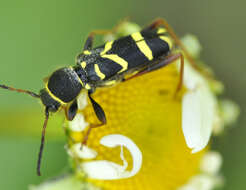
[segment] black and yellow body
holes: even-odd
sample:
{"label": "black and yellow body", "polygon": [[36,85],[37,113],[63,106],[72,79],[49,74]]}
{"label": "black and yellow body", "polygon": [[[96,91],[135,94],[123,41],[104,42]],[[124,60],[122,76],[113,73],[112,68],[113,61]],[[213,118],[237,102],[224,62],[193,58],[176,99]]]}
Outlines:
{"label": "black and yellow body", "polygon": [[167,23],[162,19],[158,19],[150,25],[140,31],[112,41],[107,42],[99,47],[93,48],[93,43],[94,35],[102,33],[97,31],[92,32],[87,39],[82,53],[77,56],[76,61],[76,65],[59,69],[53,72],[45,84],[45,88],[41,89],[39,94],[27,90],[17,89],[4,85],[0,85],[1,88],[28,94],[36,98],[40,98],[45,108],[45,121],[43,127],[42,136],[37,169],[38,175],[40,175],[40,167],[45,135],[45,131],[49,117],[49,112],[57,112],[60,108],[65,108],[65,112],[68,120],[72,120],[76,115],[78,107],[76,99],[82,90],[88,92],[88,96],[91,102],[96,115],[101,124],[91,124],[82,143],[85,144],[92,128],[98,127],[106,124],[106,116],[101,106],[92,98],[91,94],[98,88],[100,88],[113,85],[119,82],[125,81],[137,76],[159,69],[179,58],[181,59],[180,79],[177,90],[181,88],[182,82],[184,59],[182,54],[173,54],[174,41],[178,45],[186,52],[181,43]]}
{"label": "black and yellow body", "polygon": [[123,78],[124,74],[134,72],[142,69],[146,67],[159,59],[164,56],[168,55],[172,47],[172,42],[167,32],[164,28],[158,28],[156,29],[148,30],[144,30],[116,40],[108,42],[103,45],[93,49],[89,51],[87,50],[83,52],[77,58],[77,62],[79,69],[84,70],[87,76],[85,81],[83,81],[86,89],[95,88],[109,85],[113,84]]}
{"label": "black and yellow body", "polygon": [[47,83],[45,89],[41,90],[41,100],[45,106],[50,107],[50,111],[57,111],[61,105],[64,105],[74,101],[83,88],[93,93],[98,88],[112,85],[123,80],[126,73],[127,75],[144,69],[167,56],[171,51],[173,44],[165,28],[159,27],[161,28],[150,29],[146,29],[121,38],[116,40],[107,42],[103,45],[95,48],[83,51],[77,58],[77,65],[70,67],[59,69],[52,74]]}

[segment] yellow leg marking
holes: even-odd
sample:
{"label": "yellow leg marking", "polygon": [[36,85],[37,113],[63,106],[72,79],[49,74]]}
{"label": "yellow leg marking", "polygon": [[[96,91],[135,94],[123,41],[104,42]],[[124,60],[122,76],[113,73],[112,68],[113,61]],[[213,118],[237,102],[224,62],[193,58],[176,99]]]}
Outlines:
{"label": "yellow leg marking", "polygon": [[154,59],[153,58],[152,52],[151,50],[145,41],[143,37],[140,32],[135,32],[137,33],[134,33],[130,36],[133,38],[141,52],[150,60]]}
{"label": "yellow leg marking", "polygon": [[60,104],[65,105],[66,103],[61,100],[57,97],[50,91],[48,87],[48,83],[46,83],[45,87],[48,93],[52,98],[53,99],[60,103]]}
{"label": "yellow leg marking", "polygon": [[171,39],[167,36],[160,36],[159,38],[166,42],[168,45],[170,49],[171,50],[173,46],[173,43]]}
{"label": "yellow leg marking", "polygon": [[86,65],[86,62],[84,61],[80,63],[82,68],[85,69]]}
{"label": "yellow leg marking", "polygon": [[122,69],[118,72],[122,72],[126,70],[127,70],[128,66],[128,62],[126,61],[122,58],[115,54],[105,54],[100,57],[111,59],[109,60],[111,60],[122,66]]}
{"label": "yellow leg marking", "polygon": [[94,64],[94,69],[97,75],[98,76],[99,76],[102,81],[105,77],[105,74],[102,73],[99,68],[98,64]]}
{"label": "yellow leg marking", "polygon": [[106,52],[110,50],[112,47],[112,45],[114,41],[109,41],[111,42],[107,42],[105,45],[104,50],[99,54],[102,55],[106,54]]}

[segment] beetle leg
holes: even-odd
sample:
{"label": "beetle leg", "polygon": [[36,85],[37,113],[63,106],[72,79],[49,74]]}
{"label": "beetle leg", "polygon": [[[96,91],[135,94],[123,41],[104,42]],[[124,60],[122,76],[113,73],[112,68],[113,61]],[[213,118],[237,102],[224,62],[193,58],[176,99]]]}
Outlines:
{"label": "beetle leg", "polygon": [[105,123],[101,123],[99,124],[94,124],[90,125],[88,130],[87,131],[81,143],[83,144],[81,145],[86,145],[90,134],[93,128],[98,128],[103,126],[104,124]]}
{"label": "beetle leg", "polygon": [[109,30],[95,30],[91,32],[90,32],[89,36],[88,36],[84,46],[83,48],[84,52],[86,50],[91,50],[93,46],[93,43],[95,35],[104,35],[116,33],[123,23],[125,23],[127,19],[124,19],[118,23],[115,27]]}
{"label": "beetle leg", "polygon": [[184,53],[189,62],[192,66],[195,69],[200,72],[205,76],[211,79],[213,79],[213,75],[210,73],[204,70],[196,64],[194,59],[187,50],[185,46],[184,46],[182,42],[176,34],[172,28],[165,19],[161,18],[158,18],[152,22],[153,23],[143,29],[144,30],[149,30],[157,28],[161,26],[164,26],[166,29],[169,35],[171,36],[175,43],[176,44],[179,46]]}
{"label": "beetle leg", "polygon": [[89,135],[90,134],[92,129],[95,128],[101,127],[102,126],[106,124],[107,123],[106,116],[103,109],[91,96],[92,92],[90,91],[88,91],[88,96],[91,102],[95,113],[97,117],[101,123],[99,124],[91,124],[89,127],[89,128],[86,133],[82,142],[82,145],[86,145]]}
{"label": "beetle leg", "polygon": [[201,69],[196,65],[194,60],[187,50],[185,46],[184,46],[182,42],[176,34],[172,28],[165,19],[159,18],[158,18],[155,20],[148,26],[143,29],[144,30],[154,29],[160,27],[160,26],[164,26],[170,36],[171,36],[175,43],[176,44],[180,47],[185,54],[187,58],[194,68],[195,68],[199,70]]}
{"label": "beetle leg", "polygon": [[90,100],[92,104],[94,111],[96,115],[100,122],[101,120],[102,124],[106,124],[106,118],[103,108],[91,97],[91,93],[89,90],[88,95]]}
{"label": "beetle leg", "polygon": [[95,30],[91,32],[90,32],[89,36],[88,36],[83,48],[83,51],[87,50],[91,50],[93,46],[93,43],[95,35],[104,35],[112,33],[113,30]]}
{"label": "beetle leg", "polygon": [[72,121],[74,118],[77,112],[78,108],[77,103],[77,99],[76,99],[71,103],[73,104],[70,104],[68,108],[66,110],[66,112],[65,110],[67,120]]}

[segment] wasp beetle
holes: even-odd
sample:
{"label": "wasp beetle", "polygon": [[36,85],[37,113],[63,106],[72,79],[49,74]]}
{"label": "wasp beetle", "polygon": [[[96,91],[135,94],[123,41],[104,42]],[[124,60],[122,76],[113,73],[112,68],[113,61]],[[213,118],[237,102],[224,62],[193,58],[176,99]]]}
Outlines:
{"label": "wasp beetle", "polygon": [[[93,99],[92,94],[98,88],[109,86],[117,83],[126,81],[137,76],[159,69],[163,67],[177,59],[181,60],[179,84],[177,86],[177,91],[181,88],[182,84],[184,65],[184,58],[182,53],[174,53],[173,49],[175,45],[179,46],[187,56],[189,58],[188,54],[182,44],[173,31],[168,25],[166,21],[162,19],[156,19],[153,23],[144,28],[139,32],[111,41],[107,42],[99,47],[93,48],[93,40],[95,35],[111,33],[114,31],[94,31],[90,33],[85,43],[82,53],[77,56],[76,61],[76,65],[59,69],[52,73],[45,84],[44,88],[40,90],[39,94],[30,91],[14,88],[4,85],[0,85],[1,88],[22,93],[25,93],[41,100],[45,108],[45,120],[43,126],[41,144],[38,157],[37,170],[37,174],[40,175],[40,170],[42,154],[44,146],[45,132],[50,112],[56,112],[61,109],[65,109],[66,116],[68,120],[73,120],[77,112],[77,101],[76,99],[82,90],[86,90],[95,113],[101,124],[90,125],[82,143],[85,144],[92,128],[98,127],[106,124],[106,116],[101,106]],[[126,75],[131,77],[126,78]]]}

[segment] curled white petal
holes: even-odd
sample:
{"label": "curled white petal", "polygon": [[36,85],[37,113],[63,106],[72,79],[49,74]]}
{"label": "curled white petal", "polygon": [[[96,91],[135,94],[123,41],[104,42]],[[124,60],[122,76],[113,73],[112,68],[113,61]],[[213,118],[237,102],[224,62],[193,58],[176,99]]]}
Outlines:
{"label": "curled white petal", "polygon": [[[116,134],[112,134],[114,135],[109,135],[102,138],[100,142],[103,145],[107,147],[112,148],[119,146],[121,146],[121,152],[120,156],[123,162],[123,166],[110,161],[105,160],[101,160],[88,162],[83,163],[82,166],[83,170],[87,173],[88,177],[95,179],[112,180],[127,178],[131,177],[137,174],[141,168],[142,164],[142,154],[141,152],[135,143],[130,139],[129,138],[122,135]],[[131,171],[126,171],[128,164],[124,157],[123,151],[123,147],[127,148],[131,154],[133,162],[133,167]]]}
{"label": "curled white petal", "polygon": [[78,132],[82,131],[89,125],[85,120],[83,115],[79,113],[77,114],[76,115],[72,121],[69,121],[69,125],[68,125],[70,130]]}
{"label": "curled white petal", "polygon": [[[128,177],[130,177],[135,175],[140,169],[142,165],[142,153],[135,143],[129,138],[122,135],[119,135],[115,134],[113,135],[109,135],[102,138],[100,142],[102,145],[110,147],[122,146],[126,147],[131,154],[133,161],[133,167],[131,171],[131,176]],[[122,148],[121,153],[121,157],[124,162],[123,150]]]}
{"label": "curled white petal", "polygon": [[184,82],[185,86],[188,88],[188,92],[183,96],[182,101],[182,127],[186,142],[187,146],[192,149],[192,153],[195,153],[201,150],[207,145],[212,132],[212,129],[216,114],[216,100],[209,87],[206,81],[193,69],[187,64],[185,65]]}
{"label": "curled white petal", "polygon": [[83,148],[81,144],[82,143],[77,143],[75,144],[70,148],[69,153],[71,156],[75,156],[80,158],[83,159],[91,159],[96,158],[97,154],[97,152],[85,145],[83,145]]}

